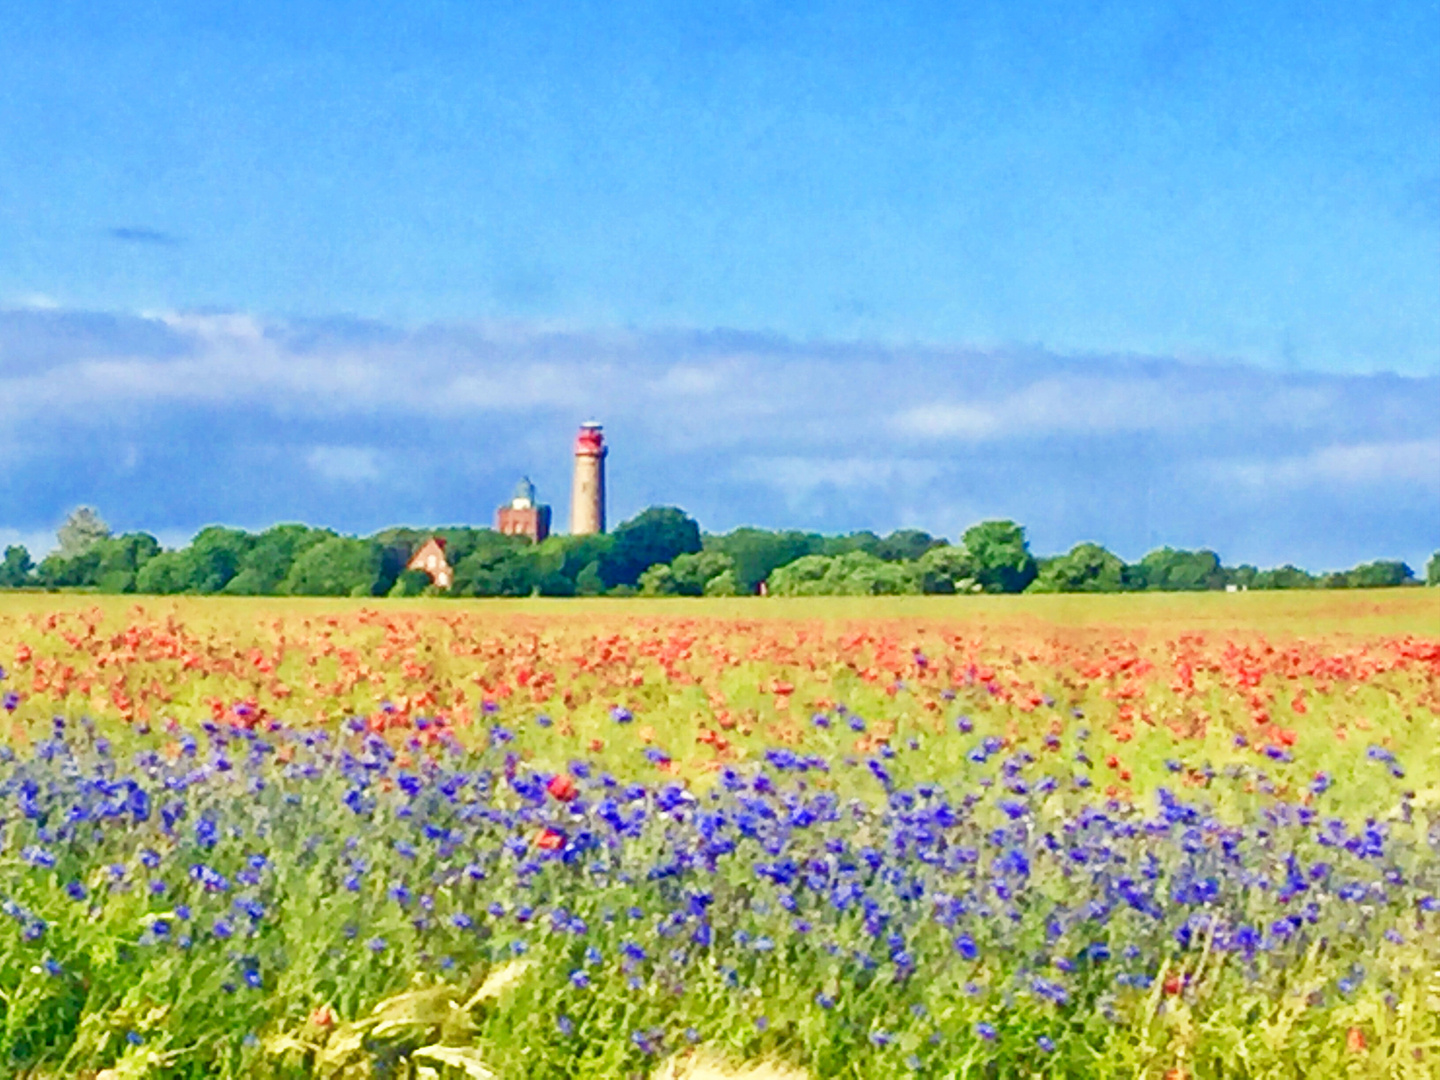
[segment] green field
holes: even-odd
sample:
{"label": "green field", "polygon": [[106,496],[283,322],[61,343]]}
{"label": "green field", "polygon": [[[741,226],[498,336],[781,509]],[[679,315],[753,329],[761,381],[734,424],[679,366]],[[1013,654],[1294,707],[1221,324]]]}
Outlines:
{"label": "green field", "polygon": [[442,601],[111,597],[22,593],[0,596],[0,657],[9,745],[0,764],[0,1067],[24,1077],[526,1077],[703,1076],[888,1077],[1419,1078],[1440,1074],[1440,589],[1329,592],[843,599]]}

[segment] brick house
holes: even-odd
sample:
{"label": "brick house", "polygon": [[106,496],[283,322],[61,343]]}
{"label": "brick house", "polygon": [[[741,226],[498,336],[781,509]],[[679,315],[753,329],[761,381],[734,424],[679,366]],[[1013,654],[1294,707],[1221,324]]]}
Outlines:
{"label": "brick house", "polygon": [[440,537],[431,537],[414,554],[407,565],[406,570],[419,570],[429,575],[433,584],[439,588],[448,589],[453,582],[453,572],[445,553],[446,541]]}

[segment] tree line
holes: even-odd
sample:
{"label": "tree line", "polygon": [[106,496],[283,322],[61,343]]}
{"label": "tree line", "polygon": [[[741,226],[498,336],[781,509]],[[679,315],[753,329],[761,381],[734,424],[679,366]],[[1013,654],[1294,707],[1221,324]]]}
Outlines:
{"label": "tree line", "polygon": [[[299,524],[281,524],[257,533],[217,526],[202,529],[186,547],[165,551],[154,536],[141,532],[114,535],[93,509],[75,510],[57,534],[59,547],[36,565],[23,545],[8,546],[0,563],[0,588],[89,589],[105,593],[349,596],[412,596],[437,592],[426,573],[406,568],[416,550],[430,537],[442,538],[455,575],[447,596],[736,596],[762,592],[780,596],[1172,591],[1389,587],[1419,583],[1413,570],[1400,560],[1377,560],[1343,571],[1315,574],[1291,565],[1263,570],[1250,565],[1226,566],[1214,551],[1161,548],[1130,564],[1098,544],[1082,543],[1063,554],[1040,558],[1031,553],[1023,526],[1010,521],[987,521],[970,527],[954,544],[918,529],[899,530],[883,537],[868,530],[839,536],[743,527],[724,534],[707,534],[679,508],[653,506],[604,535],[553,536],[538,544],[483,528],[387,529],[365,538]],[[1440,586],[1439,551],[1426,564],[1425,583]]]}

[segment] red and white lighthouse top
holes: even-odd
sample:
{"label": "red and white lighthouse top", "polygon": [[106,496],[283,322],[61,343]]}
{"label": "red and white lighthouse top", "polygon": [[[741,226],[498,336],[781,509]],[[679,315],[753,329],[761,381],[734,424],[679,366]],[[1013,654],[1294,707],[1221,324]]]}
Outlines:
{"label": "red and white lighthouse top", "polygon": [[575,445],[575,455],[580,456],[604,456],[606,452],[602,431],[602,425],[595,422],[582,423]]}

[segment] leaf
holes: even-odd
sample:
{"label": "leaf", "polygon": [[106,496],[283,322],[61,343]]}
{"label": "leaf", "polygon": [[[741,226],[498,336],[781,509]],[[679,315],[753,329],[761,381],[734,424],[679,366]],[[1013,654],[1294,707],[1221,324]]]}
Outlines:
{"label": "leaf", "polygon": [[440,1064],[463,1070],[466,1075],[474,1080],[493,1080],[496,1074],[486,1066],[478,1050],[472,1047],[456,1047],[440,1045],[433,1045],[418,1049],[412,1054],[412,1058],[434,1061]]}
{"label": "leaf", "polygon": [[446,984],[403,993],[384,1000],[375,1006],[370,1017],[363,1022],[370,1027],[375,1038],[384,1038],[404,1029],[418,1029],[427,1030],[439,1027],[447,1021],[458,1007],[455,988]]}
{"label": "leaf", "polygon": [[316,1062],[316,1071],[322,1075],[332,1074],[345,1067],[353,1057],[363,1049],[365,1033],[363,1028],[352,1024],[344,1024],[334,1030],[327,1041]]}
{"label": "leaf", "polygon": [[266,1055],[280,1057],[292,1053],[298,1053],[302,1054],[321,1051],[321,1047],[282,1032],[265,1038],[262,1043],[262,1047]]}
{"label": "leaf", "polygon": [[490,972],[480,987],[464,1005],[464,1011],[468,1012],[484,1001],[496,999],[506,990],[520,981],[528,971],[531,965],[530,961],[516,960]]}

